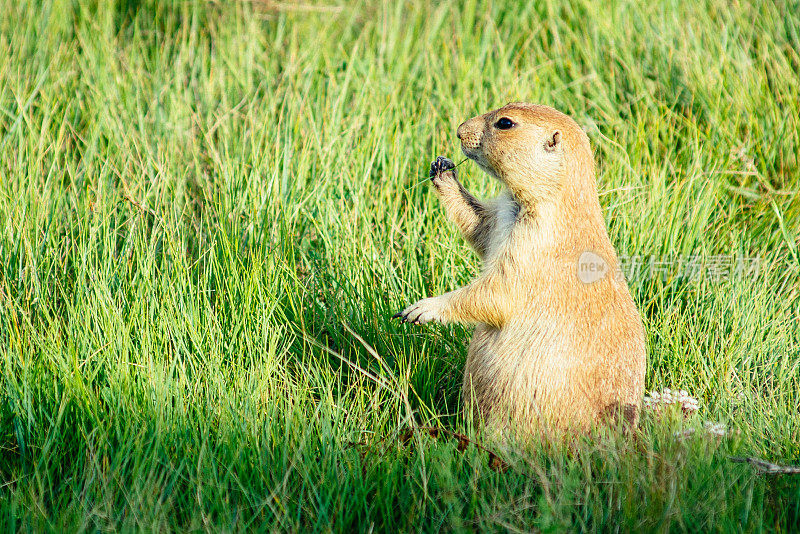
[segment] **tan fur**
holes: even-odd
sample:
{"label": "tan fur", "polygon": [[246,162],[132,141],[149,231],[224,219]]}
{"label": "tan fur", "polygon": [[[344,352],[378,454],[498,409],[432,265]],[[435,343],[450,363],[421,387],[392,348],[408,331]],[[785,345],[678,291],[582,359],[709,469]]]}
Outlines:
{"label": "tan fur", "polygon": [[[594,162],[587,135],[571,118],[549,107],[514,102],[502,108],[468,120],[457,128],[464,153],[505,185],[506,192],[492,203],[479,202],[457,181],[455,169],[435,172],[432,181],[447,213],[484,261],[481,275],[465,287],[415,303],[399,314],[407,321],[421,323],[432,321],[477,324],[468,353],[463,388],[464,404],[474,410],[488,426],[503,433],[520,433],[529,436],[556,430],[581,431],[618,416],[635,426],[643,393],[646,358],[645,339],[641,319],[623,277],[619,275],[618,260],[606,232],[595,181]],[[606,263],[609,273],[590,284],[578,278],[579,259],[587,250]],[[500,129],[496,122],[503,117],[515,123],[510,129]]]}

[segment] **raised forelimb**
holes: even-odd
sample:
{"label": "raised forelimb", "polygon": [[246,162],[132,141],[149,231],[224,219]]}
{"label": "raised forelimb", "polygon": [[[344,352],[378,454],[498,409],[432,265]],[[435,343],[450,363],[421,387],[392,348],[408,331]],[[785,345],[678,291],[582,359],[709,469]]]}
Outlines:
{"label": "raised forelimb", "polygon": [[429,322],[473,324],[482,323],[488,324],[499,328],[505,323],[511,312],[510,308],[515,299],[509,293],[509,287],[504,279],[498,274],[490,274],[481,276],[466,286],[439,296],[426,298],[418,301],[395,315],[394,318],[399,318],[404,322],[409,322],[415,324],[424,324]]}
{"label": "raised forelimb", "polygon": [[454,163],[447,158],[440,156],[431,165],[430,174],[431,180],[438,197],[444,206],[447,215],[457,226],[469,243],[482,258],[485,254],[490,233],[494,225],[495,211],[488,208],[465,189],[462,184],[458,181]]}

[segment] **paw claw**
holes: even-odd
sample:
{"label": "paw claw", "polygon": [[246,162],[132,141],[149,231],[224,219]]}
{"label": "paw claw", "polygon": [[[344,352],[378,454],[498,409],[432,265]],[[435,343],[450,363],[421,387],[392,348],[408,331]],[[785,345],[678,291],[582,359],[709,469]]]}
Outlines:
{"label": "paw claw", "polygon": [[421,300],[409,306],[400,313],[402,323],[409,323],[415,325],[421,325],[433,322],[444,322],[441,313],[441,297],[434,297]]}

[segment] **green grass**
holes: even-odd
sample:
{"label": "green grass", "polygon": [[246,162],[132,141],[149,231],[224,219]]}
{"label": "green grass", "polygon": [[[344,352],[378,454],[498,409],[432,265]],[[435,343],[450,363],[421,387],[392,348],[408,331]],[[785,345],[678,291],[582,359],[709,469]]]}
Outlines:
{"label": "green grass", "polygon": [[[787,531],[800,529],[800,477],[760,475],[729,456],[755,456],[783,464],[800,464],[800,6],[794,1],[539,2],[525,8],[513,2],[325,4],[337,9],[317,11],[233,2],[130,0],[54,0],[34,3],[0,0],[0,518],[4,530],[460,530]],[[700,412],[685,422],[644,415],[640,439],[583,440],[566,450],[545,446],[500,451],[510,469],[491,470],[487,453],[420,432],[406,445],[397,437],[409,424],[437,426],[481,440],[460,416],[460,383],[470,330],[458,327],[411,327],[390,321],[391,314],[418,298],[460,286],[480,268],[424,181],[429,162],[440,153],[461,160],[454,129],[463,120],[516,99],[555,105],[588,128],[598,164],[598,183],[612,241],[621,255],[666,258],[759,257],[762,268],[756,277],[631,276],[631,290],[644,318],[649,344],[647,389],[684,388],[701,400]],[[729,438],[674,438],[675,431],[719,421],[735,430]],[[481,197],[499,189],[470,162],[459,167],[464,183]]]}

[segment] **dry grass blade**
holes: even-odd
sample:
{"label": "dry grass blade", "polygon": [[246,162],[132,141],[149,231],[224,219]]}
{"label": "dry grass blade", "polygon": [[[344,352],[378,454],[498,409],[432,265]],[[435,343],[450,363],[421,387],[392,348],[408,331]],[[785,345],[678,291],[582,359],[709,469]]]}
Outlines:
{"label": "dry grass blade", "polygon": [[800,474],[800,466],[789,466],[776,464],[754,457],[730,457],[731,461],[739,463],[747,463],[751,465],[760,472],[766,474]]}

